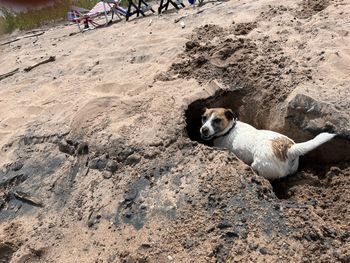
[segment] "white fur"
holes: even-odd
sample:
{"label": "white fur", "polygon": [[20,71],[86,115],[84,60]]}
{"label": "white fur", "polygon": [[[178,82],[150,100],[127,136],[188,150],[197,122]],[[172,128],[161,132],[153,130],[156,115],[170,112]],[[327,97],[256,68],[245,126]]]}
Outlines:
{"label": "white fur", "polygon": [[237,121],[234,127],[227,135],[215,138],[214,141],[214,146],[222,148],[226,148],[233,152],[236,156],[249,165],[260,175],[268,179],[275,179],[284,177],[297,171],[299,162],[299,156],[305,154],[322,144],[333,138],[336,134],[322,133],[320,134],[313,139],[307,142],[295,144],[287,151],[288,160],[282,161],[275,156],[272,146],[272,140],[283,137],[288,139],[288,137],[273,131],[265,130],[259,130],[248,124],[238,121]]}
{"label": "white fur", "polygon": [[200,130],[201,134],[204,127],[205,129],[205,127],[209,129],[209,134],[207,135],[212,136],[213,136],[215,132],[211,124],[213,120],[216,116],[217,115],[215,113],[211,115],[208,119],[203,125]]}
{"label": "white fur", "polygon": [[320,145],[332,139],[335,135],[336,134],[326,133],[322,133],[318,135],[313,139],[303,143],[294,144],[290,149],[288,152],[288,157],[291,158],[295,158],[295,157],[303,155],[319,146]]}
{"label": "white fur", "polygon": [[203,124],[200,130],[201,135],[203,133],[202,131],[205,127],[209,129],[208,137],[209,136],[211,138],[215,136],[219,136],[223,135],[229,131],[232,127],[234,124],[234,122],[232,120],[230,123],[224,130],[216,134],[215,135],[215,131],[212,125],[213,120],[216,118],[217,118],[217,114],[215,112],[211,114],[211,115]]}

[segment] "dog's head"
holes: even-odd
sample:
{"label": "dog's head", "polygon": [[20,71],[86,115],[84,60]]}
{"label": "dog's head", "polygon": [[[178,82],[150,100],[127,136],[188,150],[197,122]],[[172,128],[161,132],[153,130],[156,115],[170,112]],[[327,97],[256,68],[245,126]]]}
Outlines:
{"label": "dog's head", "polygon": [[204,107],[204,112],[202,116],[202,126],[200,130],[201,136],[203,140],[210,140],[216,137],[223,135],[231,129],[235,125],[236,121],[236,117],[231,109],[219,108],[213,108],[209,109]]}

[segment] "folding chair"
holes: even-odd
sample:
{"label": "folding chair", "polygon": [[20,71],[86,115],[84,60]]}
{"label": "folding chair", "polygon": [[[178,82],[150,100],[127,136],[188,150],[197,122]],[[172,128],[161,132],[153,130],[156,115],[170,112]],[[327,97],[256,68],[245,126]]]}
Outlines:
{"label": "folding chair", "polygon": [[[80,7],[72,6],[70,12],[68,12],[67,17],[68,21],[76,23],[80,31],[82,31],[90,29],[89,24],[90,24],[95,27],[102,26],[93,20],[100,16],[104,15],[106,19],[105,25],[109,23],[107,14],[111,12],[111,8],[110,6],[105,4],[104,2],[100,1],[90,10],[85,9]],[[80,23],[84,23],[84,28],[82,29],[81,30]]]}
{"label": "folding chair", "polygon": [[88,10],[83,8],[72,6],[70,11],[67,14],[67,20],[69,21],[77,24],[79,31],[82,31],[80,24],[82,21],[84,24],[84,28],[89,28],[88,22],[92,23],[92,19],[90,19],[87,17],[84,18],[84,16],[90,11]]}
{"label": "folding chair", "polygon": [[[150,11],[152,11],[152,13],[155,13],[151,6],[150,6],[143,0],[135,0],[135,4],[133,1],[134,0],[128,0],[128,8],[126,17],[126,21],[128,21],[130,17],[134,15],[136,13],[138,18],[140,14],[145,17],[145,12]],[[132,8],[134,9],[132,12]]]}
{"label": "folding chair", "polygon": [[114,14],[118,16],[119,19],[121,19],[120,15],[126,17],[128,13],[126,9],[119,5],[121,1],[122,0],[102,0],[109,8],[112,12],[112,17],[110,21],[109,21],[110,23],[113,19]]}
{"label": "folding chair", "polygon": [[183,0],[174,0],[176,1],[170,0],[166,0],[165,4],[164,1],[165,0],[161,0],[160,5],[158,9],[158,14],[161,14],[163,9],[165,9],[165,11],[167,11],[169,6],[169,4],[173,5],[176,10],[178,10],[181,8],[178,6],[185,7],[184,3],[183,5]]}

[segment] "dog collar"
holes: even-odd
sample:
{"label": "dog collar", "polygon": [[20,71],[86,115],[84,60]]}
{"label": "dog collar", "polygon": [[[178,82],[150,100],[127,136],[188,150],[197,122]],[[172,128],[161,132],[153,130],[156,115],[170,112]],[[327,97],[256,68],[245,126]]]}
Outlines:
{"label": "dog collar", "polygon": [[238,120],[235,120],[231,128],[223,134],[221,135],[215,136],[216,138],[223,137],[230,133],[235,126],[237,121]]}

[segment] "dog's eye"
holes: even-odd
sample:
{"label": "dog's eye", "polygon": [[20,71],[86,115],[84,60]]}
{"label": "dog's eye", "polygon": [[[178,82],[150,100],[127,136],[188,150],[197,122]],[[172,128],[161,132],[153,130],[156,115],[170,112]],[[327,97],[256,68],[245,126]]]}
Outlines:
{"label": "dog's eye", "polygon": [[202,122],[206,122],[207,121],[207,117],[206,116],[202,116]]}
{"label": "dog's eye", "polygon": [[213,120],[213,122],[219,124],[221,121],[221,119],[219,118],[217,118]]}

